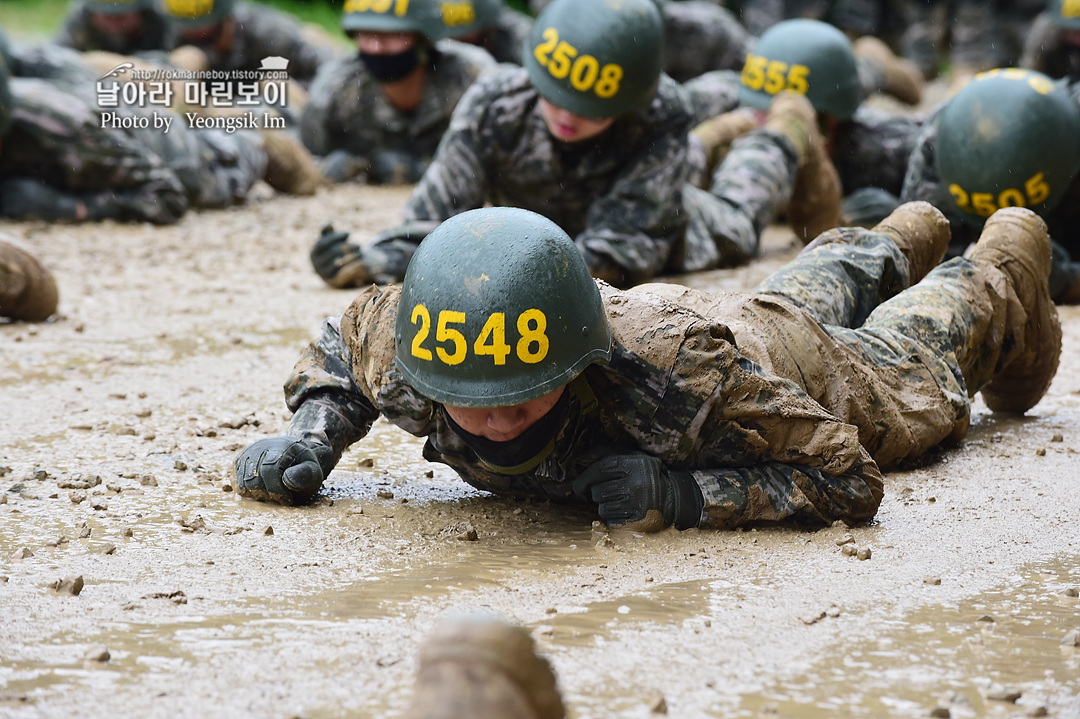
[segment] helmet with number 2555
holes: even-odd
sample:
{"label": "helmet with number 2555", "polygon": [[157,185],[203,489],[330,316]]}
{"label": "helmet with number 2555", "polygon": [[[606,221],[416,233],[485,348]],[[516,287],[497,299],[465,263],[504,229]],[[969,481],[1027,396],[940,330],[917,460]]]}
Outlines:
{"label": "helmet with number 2555", "polygon": [[656,93],[662,68],[663,20],[654,0],[555,0],[536,18],[524,49],[524,63],[533,85],[543,97],[553,104],[580,116],[592,118],[610,118],[648,107]]}
{"label": "helmet with number 2555", "polygon": [[443,222],[421,242],[410,262],[401,289],[395,328],[396,367],[416,390],[438,403],[471,408],[503,407],[526,402],[551,392],[573,379],[591,363],[611,360],[612,336],[599,291],[576,245],[558,225],[538,214],[518,208],[498,207],[466,211]]}
{"label": "helmet with number 2555", "polygon": [[838,29],[821,21],[809,19],[794,19],[777,23],[763,33],[748,56],[741,75],[740,100],[743,104],[767,110],[776,95],[786,90],[805,95],[818,113],[825,113],[841,121],[850,119],[862,101],[862,93],[851,41]]}

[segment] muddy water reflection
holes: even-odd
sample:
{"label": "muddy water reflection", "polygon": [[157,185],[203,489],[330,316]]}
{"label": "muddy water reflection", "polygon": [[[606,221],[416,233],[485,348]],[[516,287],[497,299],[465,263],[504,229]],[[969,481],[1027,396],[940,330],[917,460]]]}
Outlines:
{"label": "muddy water reflection", "polygon": [[902,618],[894,630],[873,640],[850,644],[803,675],[780,681],[763,693],[743,696],[739,710],[726,716],[744,717],[773,716],[807,719],[831,719],[835,717],[902,717],[925,716],[936,710],[938,716],[965,717],[1029,715],[1080,718],[1080,649],[1062,646],[1061,641],[1068,631],[1080,628],[1080,610],[1074,593],[1080,582],[1080,556],[1064,556],[1048,563],[1030,567],[1010,586],[980,595],[958,606],[936,605]]}

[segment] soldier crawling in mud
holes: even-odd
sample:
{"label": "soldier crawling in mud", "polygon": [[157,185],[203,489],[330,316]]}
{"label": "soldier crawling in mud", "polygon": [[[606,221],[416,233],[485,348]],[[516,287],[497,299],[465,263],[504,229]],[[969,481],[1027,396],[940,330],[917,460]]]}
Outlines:
{"label": "soldier crawling in mud", "polygon": [[971,83],[932,114],[911,156],[902,191],[902,200],[925,200],[942,209],[952,223],[953,254],[958,254],[976,239],[987,218],[1000,207],[1028,206],[1044,218],[1054,239],[1053,271],[1050,280],[1050,294],[1058,303],[1080,303],[1080,231],[1080,80],[1054,82],[1043,74],[1011,67],[978,74]]}
{"label": "soldier crawling in mud", "polygon": [[472,486],[503,495],[593,500],[603,521],[650,532],[667,526],[728,528],[764,521],[816,527],[839,519],[854,524],[873,517],[883,494],[878,464],[887,467],[967,434],[971,397],[980,389],[990,409],[1023,413],[1043,396],[1059,363],[1061,332],[1047,288],[1051,247],[1044,222],[1027,209],[1009,208],[990,218],[972,255],[938,265],[950,238],[946,219],[926,202],[903,205],[878,227],[832,229],[750,293],[703,293],[673,284],[648,284],[625,292],[592,280],[574,241],[550,220],[518,208],[488,208],[457,214],[428,235],[414,256],[403,284],[364,289],[343,316],[329,319],[286,383],[286,401],[294,413],[287,436],[258,440],[237,456],[235,486],[241,495],[288,504],[311,501],[347,447],[362,439],[379,416],[426,440],[424,458],[449,465]]}
{"label": "soldier crawling in mud", "polygon": [[83,52],[102,51],[125,55],[131,55],[166,50],[167,24],[153,0],[81,0],[73,5],[55,40],[57,44]]}
{"label": "soldier crawling in mud", "polygon": [[504,0],[440,0],[441,16],[448,30],[448,36],[458,41],[476,45],[484,49],[498,62],[523,65],[523,52],[532,27],[532,17],[508,6]]}
{"label": "soldier crawling in mud", "polygon": [[[713,73],[686,84],[689,92],[726,99],[727,105],[712,104],[708,110],[718,115],[696,129],[707,145],[723,149],[731,138],[756,126],[752,117],[737,105],[765,110],[780,91],[804,93],[816,109],[828,150],[811,178],[800,176],[796,179],[796,196],[814,188],[818,197],[833,197],[824,207],[836,208],[833,217],[821,217],[817,227],[795,220],[792,227],[801,238],[810,239],[823,230],[841,223],[871,226],[897,206],[907,164],[922,127],[923,117],[871,109],[862,104],[866,85],[878,83],[860,78],[873,66],[890,75],[890,82],[901,86],[908,73],[894,65],[887,55],[874,55],[874,46],[863,42],[861,61],[850,41],[839,30],[818,20],[798,19],[781,22],[764,33],[750,52],[738,79],[727,73]],[[728,84],[726,91],[711,85]],[[875,64],[866,60],[871,56],[879,58]]]}
{"label": "soldier crawling in mud", "polygon": [[[248,133],[196,132],[179,125],[167,133],[151,128],[104,127],[94,96],[81,88],[94,89],[95,76],[88,66],[61,64],[76,75],[60,80],[36,77],[9,78],[7,60],[0,59],[0,217],[74,222],[109,218],[167,224],[178,221],[189,207],[224,207],[243,201],[249,188],[266,173],[267,157],[258,137]],[[43,70],[48,76],[47,57],[39,52],[23,70]],[[142,108],[120,106],[114,112],[128,118],[147,111]],[[10,56],[0,35],[0,58]]]}
{"label": "soldier crawling in mud", "polygon": [[205,66],[185,69],[218,71],[228,73],[236,71],[256,72],[261,70],[263,59],[270,57],[283,57],[287,59],[289,76],[304,86],[311,82],[320,65],[330,59],[332,54],[329,49],[308,41],[304,36],[299,23],[288,14],[264,5],[235,0],[163,0],[164,14],[170,25],[167,45],[170,50],[186,45],[198,47],[205,56]]}
{"label": "soldier crawling in mud", "polygon": [[1052,0],[1048,9],[1037,17],[1026,40],[1020,62],[1021,67],[1036,70],[1054,78],[1067,77],[1080,80],[1080,0]]}
{"label": "soldier crawling in mud", "polygon": [[450,116],[465,91],[482,72],[496,68],[494,60],[482,48],[443,39],[449,31],[437,0],[410,0],[401,16],[378,4],[346,2],[341,25],[358,46],[358,54],[327,63],[320,71],[310,89],[310,97],[300,119],[300,133],[305,146],[320,159],[321,172],[333,182],[362,178],[373,183],[415,183],[424,172],[450,122]]}
{"label": "soldier crawling in mud", "polygon": [[627,0],[619,5],[595,0],[555,0],[535,22],[525,68],[510,67],[479,79],[463,96],[434,159],[406,205],[404,226],[385,231],[364,247],[347,241],[348,234],[327,228],[312,250],[312,262],[322,278],[337,288],[400,280],[420,239],[446,217],[487,203],[527,208],[550,217],[572,234],[594,275],[617,285],[634,284],[664,271],[689,271],[744,261],[756,254],[760,232],[790,196],[796,166],[809,164],[820,141],[814,129],[813,109],[802,97],[785,97],[774,106],[766,127],[739,139],[711,179],[708,192],[690,181],[703,173],[703,158],[690,158],[690,118],[681,88],[660,71],[663,25],[653,0]]}

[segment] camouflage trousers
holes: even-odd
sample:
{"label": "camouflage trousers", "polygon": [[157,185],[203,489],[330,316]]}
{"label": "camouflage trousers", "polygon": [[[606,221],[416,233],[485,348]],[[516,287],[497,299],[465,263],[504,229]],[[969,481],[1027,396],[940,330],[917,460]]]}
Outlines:
{"label": "camouflage trousers", "polygon": [[689,184],[683,187],[683,201],[688,217],[683,251],[670,259],[668,270],[686,272],[739,264],[757,256],[761,232],[787,204],[793,190],[798,161],[794,149],[786,138],[770,130],[759,130],[738,138],[713,174],[707,191]]}
{"label": "camouflage trousers", "polygon": [[860,442],[883,468],[920,455],[944,441],[964,437],[970,420],[970,397],[1013,358],[1017,350],[1002,339],[1014,336],[1026,318],[1010,316],[1008,280],[996,268],[957,258],[938,266],[910,288],[907,261],[890,237],[860,228],[841,228],[827,232],[789,264],[763,281],[749,298],[735,306],[723,299],[688,290],[675,301],[729,324],[741,353],[772,373],[792,380],[835,416],[858,427]]}

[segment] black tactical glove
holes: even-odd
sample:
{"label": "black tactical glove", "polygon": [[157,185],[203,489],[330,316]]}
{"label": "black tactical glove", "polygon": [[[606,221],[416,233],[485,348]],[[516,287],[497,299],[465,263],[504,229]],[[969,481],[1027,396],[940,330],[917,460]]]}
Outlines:
{"label": "black tactical glove", "polygon": [[339,183],[354,179],[363,175],[369,171],[371,165],[362,158],[342,149],[338,149],[331,152],[318,162],[319,169],[329,181]]}
{"label": "black tactical glove", "polygon": [[428,162],[409,153],[395,150],[379,150],[373,156],[370,174],[370,180],[375,183],[382,184],[413,184],[418,182],[427,168]]}
{"label": "black tactical glove", "polygon": [[589,497],[598,504],[598,513],[603,521],[612,526],[624,526],[646,532],[657,531],[672,525],[681,530],[698,526],[704,502],[700,490],[689,472],[670,470],[659,459],[643,453],[608,456],[593,463],[573,482],[573,490],[578,496]]}
{"label": "black tactical glove", "polygon": [[[328,224],[322,228],[320,236],[310,251],[310,258],[317,273],[330,285],[338,288],[354,286],[351,268],[361,262],[362,248],[356,244],[348,242],[349,232],[335,231],[332,225]],[[365,280],[358,284],[366,284]]]}
{"label": "black tactical glove", "polygon": [[258,440],[239,453],[235,461],[235,487],[238,494],[260,500],[292,505],[306,503],[317,493],[333,465],[334,460],[331,448],[310,440],[301,440],[294,437],[282,436]]}

